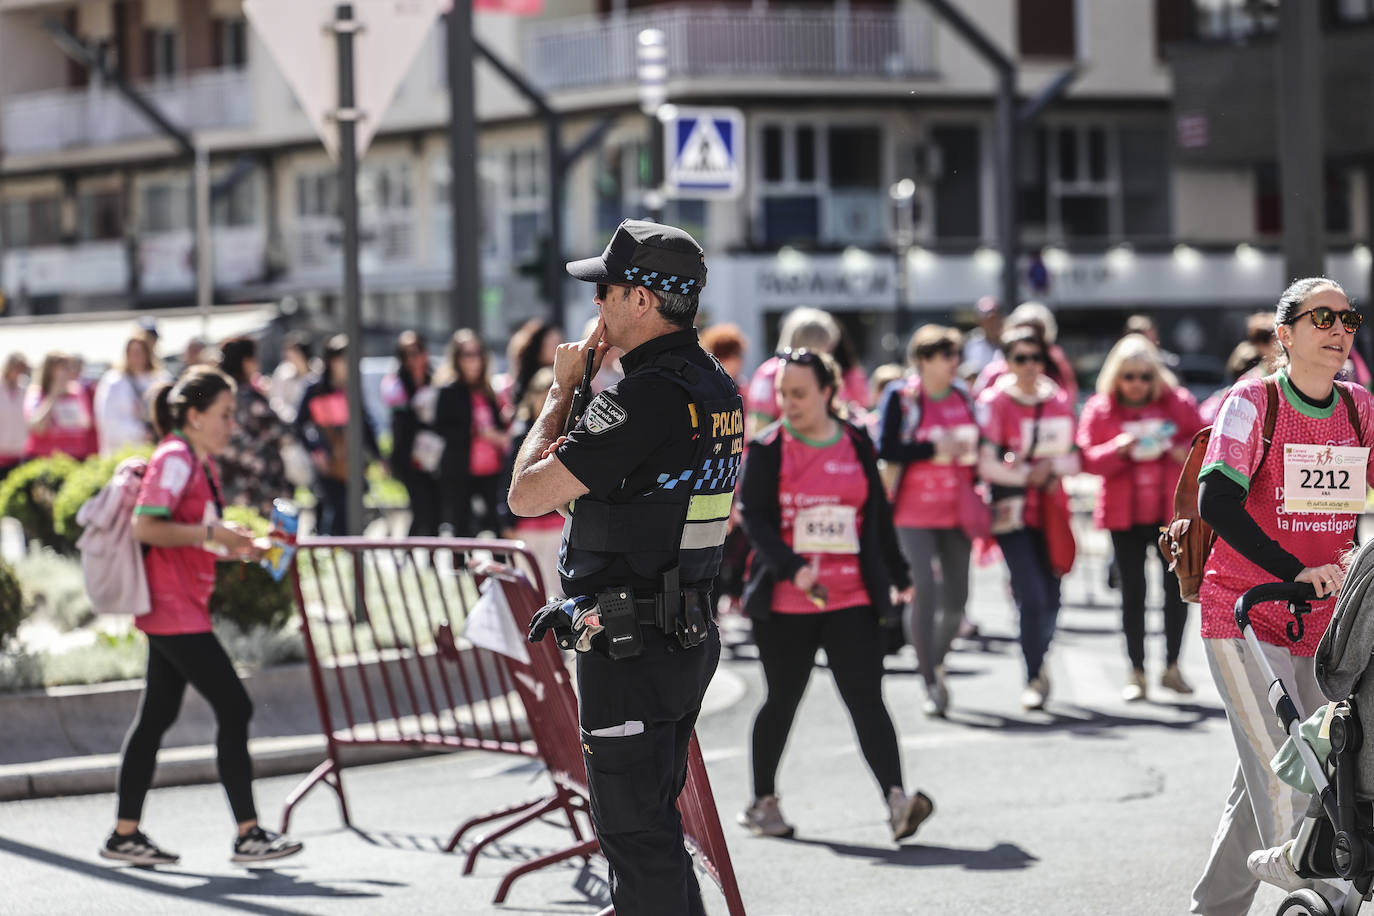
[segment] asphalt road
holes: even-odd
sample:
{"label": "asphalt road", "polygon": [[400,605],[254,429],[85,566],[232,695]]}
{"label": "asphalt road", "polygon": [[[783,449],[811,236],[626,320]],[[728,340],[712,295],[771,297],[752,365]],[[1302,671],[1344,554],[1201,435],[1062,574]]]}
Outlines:
{"label": "asphalt road", "polygon": [[[827,673],[818,667],[793,734],[779,779],[785,813],[799,831],[793,841],[755,839],[732,822],[748,800],[748,730],[761,696],[760,672],[747,647],[722,661],[723,676],[744,687],[743,695],[702,721],[699,732],[745,902],[751,916],[810,916],[814,914],[1183,914],[1229,786],[1234,756],[1223,714],[1207,673],[1193,619],[1183,667],[1199,692],[1187,699],[1155,689],[1162,647],[1157,614],[1150,617],[1151,702],[1129,706],[1118,698],[1126,667],[1116,611],[1085,604],[1113,597],[1095,581],[1101,570],[1089,564],[1076,574],[1050,663],[1054,692],[1047,713],[1023,714],[1018,704],[1022,675],[1013,615],[1000,569],[976,574],[974,612],[988,638],[964,645],[949,661],[953,707],[947,721],[925,720],[909,653],[891,663],[885,691],[903,743],[908,782],[934,797],[937,812],[913,840],[898,848],[889,841],[878,791],[859,756],[851,727]],[[345,773],[355,829],[343,828],[332,797],[318,790],[298,812],[292,831],[307,842],[305,853],[274,868],[250,870],[228,864],[231,822],[219,786],[160,789],[150,795],[144,826],[156,840],[183,853],[180,866],[153,870],[114,867],[95,855],[114,815],[111,795],[0,804],[0,914],[391,913],[404,914],[593,913],[608,901],[602,861],[566,863],[520,879],[503,907],[490,902],[505,869],[565,844],[568,833],[554,822],[533,824],[480,855],[474,876],[461,876],[462,858],[440,852],[452,828],[468,816],[542,792],[547,784],[536,766],[514,758],[468,753],[359,768]],[[270,824],[295,777],[260,780],[256,797]],[[1274,913],[1281,894],[1263,891],[1251,913]],[[707,883],[711,914],[726,910]]]}

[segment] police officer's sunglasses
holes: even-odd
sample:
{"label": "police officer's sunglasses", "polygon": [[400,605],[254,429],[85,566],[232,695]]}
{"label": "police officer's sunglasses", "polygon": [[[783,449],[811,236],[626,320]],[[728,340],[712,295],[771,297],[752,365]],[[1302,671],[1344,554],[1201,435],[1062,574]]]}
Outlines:
{"label": "police officer's sunglasses", "polygon": [[605,300],[611,288],[620,287],[632,289],[633,285],[625,284],[596,283],[596,300]]}
{"label": "police officer's sunglasses", "polygon": [[1310,316],[1312,324],[1319,330],[1326,330],[1331,329],[1338,317],[1345,330],[1353,334],[1361,327],[1363,319],[1362,314],[1354,310],[1337,311],[1329,307],[1321,306],[1302,312],[1289,318],[1285,323],[1292,325],[1299,317]]}

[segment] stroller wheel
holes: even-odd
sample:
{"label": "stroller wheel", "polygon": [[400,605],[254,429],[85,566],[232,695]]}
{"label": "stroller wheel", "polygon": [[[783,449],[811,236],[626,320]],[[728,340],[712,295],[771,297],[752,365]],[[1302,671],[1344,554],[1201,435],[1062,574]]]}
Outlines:
{"label": "stroller wheel", "polygon": [[1284,899],[1277,912],[1277,916],[1335,916],[1335,910],[1322,895],[1311,889],[1304,888],[1290,894]]}

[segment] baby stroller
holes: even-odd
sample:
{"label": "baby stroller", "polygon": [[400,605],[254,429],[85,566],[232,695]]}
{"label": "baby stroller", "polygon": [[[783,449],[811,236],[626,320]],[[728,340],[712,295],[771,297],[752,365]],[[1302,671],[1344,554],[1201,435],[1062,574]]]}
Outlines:
{"label": "baby stroller", "polygon": [[1296,748],[1317,791],[1292,849],[1292,859],[1300,877],[1323,880],[1326,890],[1302,889],[1287,894],[1277,912],[1283,916],[1354,916],[1371,896],[1374,874],[1374,755],[1360,755],[1364,731],[1374,735],[1374,672],[1364,677],[1374,651],[1374,608],[1360,620],[1364,600],[1374,604],[1374,545],[1374,541],[1362,547],[1343,585],[1332,621],[1323,637],[1315,659],[1318,684],[1335,705],[1329,723],[1331,754],[1322,762],[1298,729],[1306,712],[1298,710],[1281,680],[1275,676],[1250,623],[1250,609],[1267,601],[1287,601],[1294,618],[1290,631],[1300,627],[1316,595],[1307,583],[1269,583],[1247,590],[1235,604],[1235,620],[1270,686],[1267,699]]}

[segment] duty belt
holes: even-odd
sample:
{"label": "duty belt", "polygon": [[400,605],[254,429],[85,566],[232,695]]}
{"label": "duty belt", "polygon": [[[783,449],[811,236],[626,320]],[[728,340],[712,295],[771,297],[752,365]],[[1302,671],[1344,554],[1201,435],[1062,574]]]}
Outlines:
{"label": "duty belt", "polygon": [[609,642],[611,658],[631,657],[640,653],[642,643],[639,632],[641,626],[650,626],[675,640],[684,648],[692,648],[701,644],[708,634],[710,617],[709,591],[695,590],[663,592],[650,597],[638,595],[628,586],[610,588],[596,594],[602,624]]}

